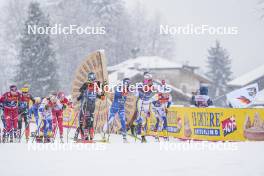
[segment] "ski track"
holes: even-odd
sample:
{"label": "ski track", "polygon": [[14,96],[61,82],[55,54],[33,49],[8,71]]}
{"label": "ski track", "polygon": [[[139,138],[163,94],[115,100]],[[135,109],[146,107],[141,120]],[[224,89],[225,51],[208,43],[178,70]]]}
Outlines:
{"label": "ski track", "polygon": [[[128,136],[129,144],[123,143],[120,135],[110,135],[110,143],[82,144],[68,143],[70,144],[53,144],[57,146],[72,146],[72,150],[56,150],[52,147],[38,151],[34,150],[32,146],[43,146],[43,144],[34,144],[30,147],[24,141],[20,144],[0,144],[0,161],[1,175],[6,176],[21,176],[25,175],[44,176],[61,175],[65,176],[82,175],[88,175],[103,176],[107,175],[124,176],[140,175],[165,176],[185,175],[222,176],[235,175],[246,176],[250,175],[255,176],[264,176],[264,171],[263,167],[264,159],[263,153],[264,147],[264,142],[239,142],[233,143],[237,150],[220,151],[216,150],[213,151],[208,149],[202,150],[197,150],[193,149],[187,150],[181,150],[173,148],[166,150],[160,145],[167,145],[182,144],[186,146],[192,145],[187,141],[183,142],[172,138],[169,143],[158,143],[154,141],[153,137],[148,137],[149,144],[142,144]],[[74,131],[72,128],[70,138],[73,137]],[[96,139],[101,139],[100,135],[96,135]],[[66,143],[66,135],[67,129],[65,129],[65,141]],[[195,144],[201,144],[201,142],[195,142]],[[218,145],[212,142],[211,145]],[[86,151],[83,147],[86,147]]]}

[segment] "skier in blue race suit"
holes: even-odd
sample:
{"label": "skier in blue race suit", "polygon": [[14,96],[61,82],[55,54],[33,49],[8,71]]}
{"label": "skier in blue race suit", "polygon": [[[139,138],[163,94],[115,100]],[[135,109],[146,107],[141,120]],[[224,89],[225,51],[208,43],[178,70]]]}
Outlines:
{"label": "skier in blue race suit", "polygon": [[39,121],[40,123],[39,118],[39,109],[41,102],[41,98],[39,97],[34,98],[34,101],[35,99],[34,103],[29,110],[30,119],[31,119],[33,114],[34,116],[35,122],[37,127],[36,134],[34,135],[39,135],[40,124]]}
{"label": "skier in blue race suit", "polygon": [[[51,100],[48,99],[50,98],[44,98],[42,101],[38,110],[40,115],[42,118],[43,125],[44,139],[44,143],[50,142],[50,140],[52,136],[52,113]],[[53,135],[54,137],[54,134]]]}
{"label": "skier in blue race suit", "polygon": [[136,128],[136,130],[131,130],[136,132],[132,132],[141,135],[141,142],[145,143],[146,142],[146,136],[145,138],[147,127],[147,120],[150,116],[151,106],[151,102],[152,98],[156,93],[156,85],[154,85],[154,83],[152,79],[152,75],[148,72],[144,72],[144,76],[143,74],[144,79],[142,83],[140,84],[139,85],[136,93],[138,94],[136,95],[138,99],[137,102],[137,117],[133,124]]}
{"label": "skier in blue race suit", "polygon": [[123,78],[122,84],[117,86],[115,89],[114,95],[114,99],[111,107],[109,111],[109,115],[107,123],[105,124],[103,130],[105,134],[109,129],[110,123],[111,125],[114,120],[115,116],[118,112],[118,114],[121,124],[121,133],[123,137],[124,142],[127,142],[127,138],[126,137],[127,133],[126,124],[125,109],[125,105],[128,93],[129,93],[129,91],[128,89],[131,82],[129,78],[125,78],[124,80]]}

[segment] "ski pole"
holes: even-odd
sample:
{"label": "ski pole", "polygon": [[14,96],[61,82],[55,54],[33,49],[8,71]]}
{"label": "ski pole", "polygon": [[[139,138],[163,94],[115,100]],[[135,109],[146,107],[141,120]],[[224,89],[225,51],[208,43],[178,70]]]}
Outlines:
{"label": "ski pole", "polygon": [[98,110],[97,114],[98,115],[94,117],[97,117],[96,119],[95,126],[95,133],[97,129],[97,125],[98,119],[99,114],[101,110],[101,105],[102,101],[100,101]]}
{"label": "ski pole", "polygon": [[44,119],[41,119],[41,121],[39,125],[38,124],[37,132],[38,134],[35,134],[34,139],[33,137],[32,144],[35,140],[37,135],[39,135],[39,132],[39,131]]}
{"label": "ski pole", "polygon": [[28,121],[27,126],[26,124],[25,128],[21,134],[20,133],[19,142],[20,142],[25,133],[27,129],[30,125],[30,121]]}
{"label": "ski pole", "polygon": [[56,139],[58,126],[58,121],[56,116],[56,124],[55,133],[53,135],[53,143],[54,143]]}

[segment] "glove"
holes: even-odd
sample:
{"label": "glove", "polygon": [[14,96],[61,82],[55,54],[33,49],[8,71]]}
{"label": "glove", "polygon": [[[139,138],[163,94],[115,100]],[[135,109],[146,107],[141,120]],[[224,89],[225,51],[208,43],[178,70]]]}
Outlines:
{"label": "glove", "polygon": [[0,108],[0,119],[3,115],[3,109]]}
{"label": "glove", "polygon": [[80,101],[82,99],[83,95],[81,94],[77,97],[77,101]]}
{"label": "glove", "polygon": [[108,85],[108,82],[105,80],[102,85],[103,90],[108,92],[110,90],[105,89],[105,86]]}

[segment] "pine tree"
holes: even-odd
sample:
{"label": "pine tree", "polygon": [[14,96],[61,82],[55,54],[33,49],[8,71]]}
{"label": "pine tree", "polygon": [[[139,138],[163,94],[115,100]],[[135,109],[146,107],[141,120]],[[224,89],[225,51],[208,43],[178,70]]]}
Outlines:
{"label": "pine tree", "polygon": [[43,13],[39,6],[39,3],[32,2],[29,6],[28,13],[28,17],[25,23],[25,27],[21,37],[21,49],[19,55],[19,61],[18,70],[15,79],[18,85],[20,86],[26,83],[31,85],[31,93],[35,96],[44,96],[54,91],[56,91],[58,86],[57,81],[57,74],[56,70],[57,66],[56,64],[55,55],[51,47],[51,42],[49,34],[44,34],[29,32],[27,27],[36,25],[38,27],[44,27],[44,28],[49,26],[49,20],[47,16]]}
{"label": "pine tree", "polygon": [[211,47],[208,51],[209,55],[207,60],[208,66],[208,70],[207,75],[210,80],[211,78],[212,84],[210,87],[209,94],[213,97],[217,97],[223,95],[226,91],[227,86],[227,82],[231,80],[231,74],[232,76],[231,67],[231,60],[227,51],[221,46],[219,41],[216,41],[216,43],[215,47]]}

